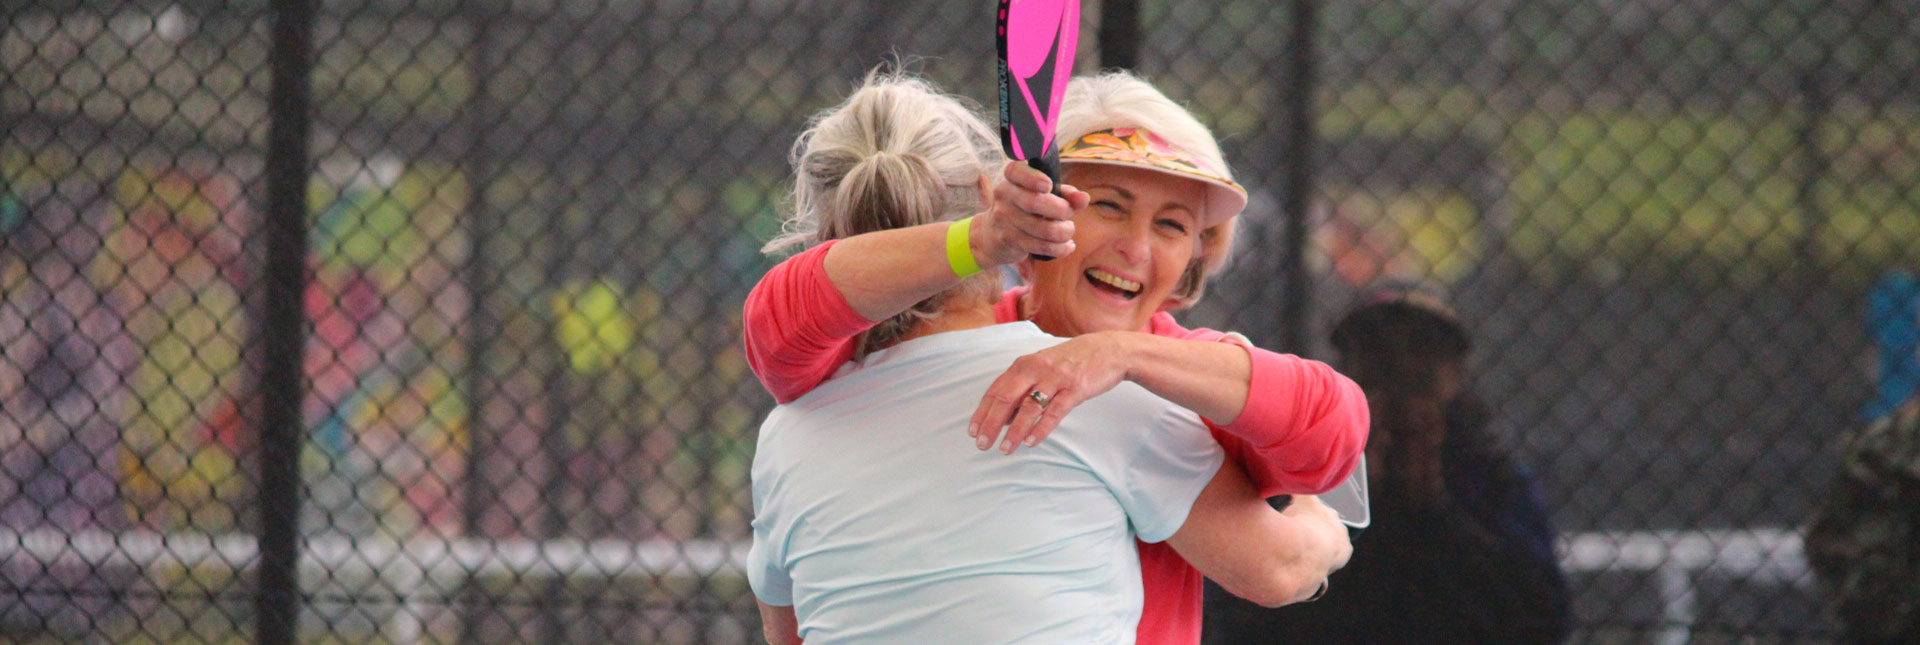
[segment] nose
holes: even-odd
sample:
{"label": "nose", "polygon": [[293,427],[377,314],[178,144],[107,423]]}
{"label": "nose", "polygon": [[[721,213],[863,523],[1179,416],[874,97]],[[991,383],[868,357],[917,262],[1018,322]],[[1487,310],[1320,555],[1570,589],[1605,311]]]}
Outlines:
{"label": "nose", "polygon": [[1123,235],[1117,237],[1114,244],[1116,251],[1131,265],[1138,266],[1148,262],[1151,246],[1150,240],[1151,230],[1146,218],[1136,218]]}

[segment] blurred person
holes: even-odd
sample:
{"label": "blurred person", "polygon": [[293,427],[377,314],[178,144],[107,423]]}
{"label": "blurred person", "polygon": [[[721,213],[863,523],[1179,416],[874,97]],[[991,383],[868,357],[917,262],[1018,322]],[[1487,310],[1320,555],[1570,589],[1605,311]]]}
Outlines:
{"label": "blurred person", "polygon": [[1877,391],[1865,410],[1868,423],[1842,436],[1839,473],[1805,538],[1806,552],[1823,591],[1836,610],[1842,629],[1842,640],[1851,643],[1920,643],[1920,392],[1920,281],[1907,271],[1888,274],[1868,295],[1869,330],[1879,353]]}
{"label": "blurred person", "polygon": [[1555,643],[1566,639],[1571,625],[1570,595],[1554,551],[1554,538],[1540,488],[1527,471],[1485,429],[1491,412],[1472,390],[1466,365],[1472,344],[1466,328],[1443,302],[1415,289],[1378,289],[1337,323],[1331,334],[1339,368],[1358,382],[1367,395],[1374,419],[1367,450],[1373,523],[1355,539],[1352,564],[1334,577],[1327,596],[1310,607],[1267,610],[1216,603],[1209,617],[1209,643]]}
{"label": "blurred person", "polygon": [[[0,183],[0,527],[8,540],[67,539],[76,534],[123,531],[130,525],[116,475],[121,421],[130,401],[125,383],[135,350],[115,304],[87,279],[87,268],[101,247],[104,198],[98,186],[75,181],[55,184],[33,194],[15,195]],[[114,599],[135,580],[133,568],[94,566],[83,559],[64,557],[52,562],[18,553],[0,559],[0,575],[10,592],[0,599],[0,633],[80,638],[124,616],[125,602]]]}
{"label": "blurred person", "polygon": [[[997,323],[998,273],[969,272],[846,339],[860,351],[831,381],[780,405],[762,426],[753,464],[754,538],[748,569],[770,641],[879,642],[1134,642],[1144,596],[1137,543],[1161,543],[1237,592],[1273,606],[1306,598],[1347,556],[1345,530],[1330,509],[1307,497],[1283,514],[1268,506],[1195,415],[1133,384],[1109,385],[1063,421],[1051,442],[1009,458],[965,449],[961,434],[986,387],[1019,357],[1066,341],[1046,335],[1032,322]],[[982,171],[1001,159],[990,131],[961,103],[912,78],[875,74],[843,104],[817,118],[795,146],[796,216],[816,245],[876,231],[948,226],[990,201]],[[1175,219],[1193,231],[1192,215],[1184,209]],[[1031,397],[1045,409],[1049,396]]]}
{"label": "blurred person", "polygon": [[[927,314],[927,298],[962,284],[975,271],[1013,266],[1032,283],[995,297],[992,323],[1030,321],[1045,333],[1072,339],[1019,358],[991,384],[974,409],[968,430],[981,451],[997,445],[1004,454],[1041,443],[1078,405],[1128,381],[1200,416],[1232,462],[1246,471],[1259,495],[1319,493],[1336,486],[1354,470],[1367,436],[1365,397],[1352,382],[1321,363],[1259,349],[1237,334],[1183,327],[1168,313],[1194,305],[1231,250],[1236,218],[1247,202],[1208,128],[1150,84],[1123,71],[1074,79],[1068,86],[1058,129],[1063,177],[1058,194],[1042,172],[982,152],[981,168],[1003,165],[1000,181],[956,171],[941,187],[909,198],[926,202],[987,191],[976,215],[954,222],[900,222],[851,230],[836,222],[795,218],[768,251],[806,242],[816,245],[771,269],[748,297],[744,317],[746,354],[757,376],[780,403],[792,402],[909,329],[890,321],[903,312]],[[1167,544],[1138,544],[1146,600],[1137,635],[1142,643],[1197,643],[1201,633],[1203,574]],[[795,192],[801,216],[812,203],[845,198],[846,185],[833,175],[859,159],[800,158],[802,179]],[[897,166],[902,178],[930,171],[916,163]],[[876,218],[896,215],[875,207],[864,211]],[[1054,256],[1052,261],[1029,261],[1030,254]],[[809,184],[808,172],[828,176]]]}

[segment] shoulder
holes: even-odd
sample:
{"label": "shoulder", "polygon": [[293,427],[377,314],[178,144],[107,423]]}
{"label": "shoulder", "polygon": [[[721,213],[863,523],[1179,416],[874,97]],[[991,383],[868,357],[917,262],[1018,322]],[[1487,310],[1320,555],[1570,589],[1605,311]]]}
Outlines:
{"label": "shoulder", "polygon": [[1151,319],[1149,325],[1149,332],[1157,336],[1187,340],[1196,340],[1214,342],[1225,341],[1251,347],[1252,345],[1245,336],[1236,332],[1224,332],[1206,328],[1185,328],[1169,313],[1164,311],[1155,314]]}
{"label": "shoulder", "polygon": [[1150,443],[1165,441],[1212,441],[1210,432],[1199,415],[1162,398],[1135,383],[1122,382],[1108,392],[1085,402],[1064,420],[1063,424],[1074,421],[1074,417],[1084,415],[1087,422],[1116,427],[1100,431],[1109,435],[1117,431],[1131,435],[1128,440]]}

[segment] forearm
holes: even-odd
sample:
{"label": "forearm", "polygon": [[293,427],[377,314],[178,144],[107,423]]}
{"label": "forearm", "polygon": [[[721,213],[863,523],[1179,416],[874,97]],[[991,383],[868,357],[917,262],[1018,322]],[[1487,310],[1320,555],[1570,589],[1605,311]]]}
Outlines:
{"label": "forearm", "polygon": [[800,645],[802,641],[797,632],[797,618],[793,607],[776,607],[757,600],[763,624],[763,634],[770,645]]}
{"label": "forearm", "polygon": [[1126,379],[1144,387],[1158,396],[1196,413],[1216,425],[1229,425],[1239,417],[1248,401],[1252,363],[1247,349],[1232,343],[1169,338],[1134,332],[1100,332],[1114,335],[1124,349],[1128,366]]}
{"label": "forearm", "polygon": [[1240,468],[1228,461],[1201,494],[1185,524],[1167,542],[1210,579],[1229,592],[1263,606],[1280,606],[1308,599],[1332,571],[1344,564],[1351,553],[1345,530],[1324,506],[1311,513],[1303,509],[1282,513],[1273,509],[1255,491]]}
{"label": "forearm", "polygon": [[843,239],[828,251],[825,258],[826,274],[833,285],[862,317],[874,321],[884,320],[904,311],[921,301],[958,284],[961,278],[955,274],[946,257],[946,238],[950,223],[939,223],[867,233]]}

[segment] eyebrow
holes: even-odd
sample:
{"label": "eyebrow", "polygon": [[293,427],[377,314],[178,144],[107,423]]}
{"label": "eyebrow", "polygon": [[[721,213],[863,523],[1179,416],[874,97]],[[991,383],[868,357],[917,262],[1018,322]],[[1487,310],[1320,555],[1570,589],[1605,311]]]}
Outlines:
{"label": "eyebrow", "polygon": [[1129,191],[1119,186],[1110,184],[1096,184],[1086,187],[1089,189],[1105,189],[1115,191],[1121,198],[1129,200],[1134,200],[1135,196]]}
{"label": "eyebrow", "polygon": [[[1096,184],[1087,186],[1086,190],[1101,189],[1111,190],[1117,193],[1119,197],[1129,201],[1137,201],[1135,195],[1126,189],[1117,185],[1109,184]],[[1177,201],[1171,203],[1171,207],[1187,213],[1197,221],[1199,216],[1198,209],[1181,204]],[[1160,210],[1165,211],[1167,207]]]}

